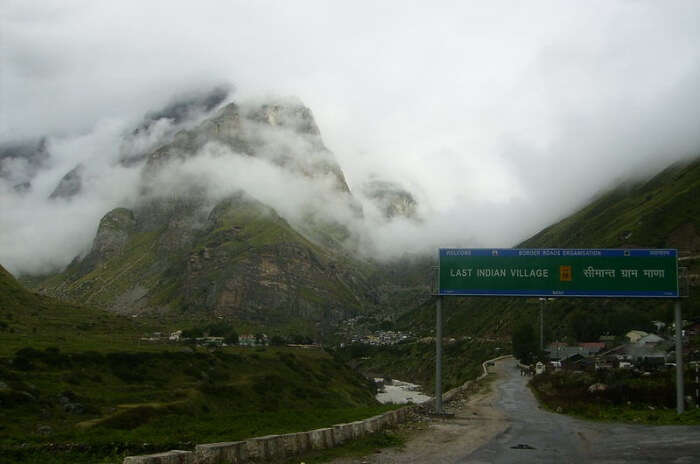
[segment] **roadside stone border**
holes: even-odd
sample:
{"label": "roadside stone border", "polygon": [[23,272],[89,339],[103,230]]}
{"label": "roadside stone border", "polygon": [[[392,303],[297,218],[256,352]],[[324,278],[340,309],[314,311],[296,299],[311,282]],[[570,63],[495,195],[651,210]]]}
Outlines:
{"label": "roadside stone border", "polygon": [[197,445],[194,451],[175,450],[150,455],[130,456],[124,459],[123,464],[230,464],[255,463],[276,461],[302,454],[308,451],[332,448],[367,435],[387,429],[406,421],[413,406],[408,406],[362,420],[304,432],[256,437],[240,441],[205,444]]}
{"label": "roadside stone border", "polygon": [[[166,452],[148,455],[130,456],[124,459],[123,464],[239,464],[278,461],[288,457],[297,456],[309,451],[331,448],[395,426],[406,421],[410,411],[417,407],[426,407],[433,403],[433,398],[416,405],[411,405],[356,422],[333,425],[329,427],[304,432],[256,437],[241,441],[214,443],[197,445],[194,451],[173,450]],[[475,381],[479,381],[488,375],[487,363],[493,362],[512,357],[512,355],[505,355],[485,361],[482,365],[483,373],[475,380],[471,380],[443,394],[443,402],[449,402],[459,393],[465,390]]]}

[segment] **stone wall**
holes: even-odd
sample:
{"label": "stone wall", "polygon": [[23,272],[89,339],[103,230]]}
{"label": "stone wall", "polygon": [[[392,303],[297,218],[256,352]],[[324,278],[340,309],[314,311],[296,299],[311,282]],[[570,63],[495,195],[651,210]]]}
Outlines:
{"label": "stone wall", "polygon": [[216,443],[197,445],[194,451],[175,450],[156,454],[126,457],[122,464],[231,464],[279,461],[285,458],[299,455],[311,450],[328,449],[362,437],[366,435],[384,430],[406,421],[409,410],[414,406],[408,406],[363,420],[345,424],[337,424],[330,427],[303,432],[280,435],[271,435],[251,438],[243,441]]}
{"label": "stone wall", "polygon": [[[280,435],[270,435],[251,438],[244,441],[226,442],[197,445],[194,451],[185,451],[175,450],[157,454],[125,457],[123,464],[226,464],[257,463],[283,460],[285,458],[300,455],[308,451],[332,448],[373,433],[387,429],[406,421],[409,411],[416,405],[411,405],[362,420],[345,424],[337,424],[330,427],[303,432]],[[443,401],[448,402],[458,393],[468,387],[473,381],[468,382],[443,394]],[[511,355],[505,355],[487,361],[482,364],[483,372],[476,380],[480,380],[488,375],[487,363],[511,357]],[[417,406],[427,406],[434,401],[430,399]]]}

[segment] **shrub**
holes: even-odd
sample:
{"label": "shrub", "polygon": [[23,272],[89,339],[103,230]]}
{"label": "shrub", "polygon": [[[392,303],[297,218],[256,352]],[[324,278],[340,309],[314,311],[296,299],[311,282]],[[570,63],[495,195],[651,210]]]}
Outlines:
{"label": "shrub", "polygon": [[270,340],[270,345],[275,346],[282,346],[286,344],[286,343],[285,339],[278,335],[274,335]]}
{"label": "shrub", "polygon": [[25,371],[31,371],[35,367],[29,358],[18,356],[13,359],[13,367],[18,370]]}
{"label": "shrub", "polygon": [[140,407],[130,408],[117,413],[111,417],[101,422],[100,426],[122,430],[131,430],[149,422],[154,416],[155,418],[157,412],[154,408],[146,406],[138,406]]}

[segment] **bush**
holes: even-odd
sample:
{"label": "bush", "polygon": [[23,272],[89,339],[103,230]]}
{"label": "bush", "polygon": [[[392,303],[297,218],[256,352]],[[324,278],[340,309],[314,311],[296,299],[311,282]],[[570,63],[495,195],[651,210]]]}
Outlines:
{"label": "bush", "polygon": [[182,335],[181,333],[182,338],[185,338],[190,339],[199,338],[204,336],[204,332],[202,328],[191,328],[193,329],[189,329],[183,330]]}
{"label": "bush", "polygon": [[274,335],[270,340],[270,345],[275,346],[282,346],[286,344],[286,343],[285,339],[278,335]]}
{"label": "bush", "polygon": [[13,359],[13,367],[18,370],[24,371],[28,371],[33,370],[35,366],[33,364],[31,360],[26,357],[18,356]]}
{"label": "bush", "polygon": [[146,406],[138,406],[140,407],[130,408],[117,413],[113,416],[101,422],[100,426],[122,430],[131,430],[140,426],[150,421],[154,417],[156,416],[156,411],[154,408]]}
{"label": "bush", "polygon": [[258,394],[266,397],[267,393],[271,393],[278,394],[284,389],[285,381],[282,377],[276,374],[265,375],[265,376],[256,378],[253,384],[252,389]]}

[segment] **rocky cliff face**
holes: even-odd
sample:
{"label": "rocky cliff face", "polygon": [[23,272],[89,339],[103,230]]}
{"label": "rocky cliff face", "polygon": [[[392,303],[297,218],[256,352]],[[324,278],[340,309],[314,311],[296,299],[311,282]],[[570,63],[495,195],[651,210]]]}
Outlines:
{"label": "rocky cliff face", "polygon": [[84,171],[84,166],[80,164],[65,175],[51,194],[49,198],[53,199],[58,198],[69,198],[80,193],[82,189],[82,178]]}
{"label": "rocky cliff face", "polygon": [[82,259],[76,259],[65,272],[44,282],[42,290],[62,297],[99,305],[123,313],[136,313],[146,310],[176,310],[229,316],[271,325],[288,323],[296,318],[322,322],[337,321],[370,309],[376,299],[373,288],[361,271],[360,265],[311,242],[297,232],[273,210],[241,192],[216,204],[205,219],[199,215],[206,209],[202,204],[184,202],[170,204],[159,209],[158,220],[152,220],[156,207],[152,205],[133,211],[117,208],[102,219],[91,252]]}
{"label": "rocky cliff face", "polygon": [[323,144],[318,128],[309,109],[297,102],[281,102],[242,106],[231,103],[222,108],[215,116],[206,120],[194,129],[181,131],[176,134],[173,141],[160,147],[148,156],[145,172],[146,176],[157,174],[165,164],[178,160],[182,161],[197,155],[207,143],[219,143],[234,153],[266,159],[295,173],[310,177],[333,176],[335,180],[337,189],[346,193],[350,191],[343,173],[334,156]]}
{"label": "rocky cliff face", "polygon": [[49,153],[45,137],[36,139],[0,144],[0,179],[4,179],[14,186],[15,190],[21,193],[30,189],[32,180],[39,170],[49,160]]}
{"label": "rocky cliff face", "polygon": [[387,220],[399,217],[414,219],[418,219],[417,210],[418,205],[415,199],[411,193],[399,185],[395,183],[378,179],[373,179],[362,185],[362,194],[376,205]]}
{"label": "rocky cliff face", "polygon": [[356,214],[361,215],[361,209],[351,194],[342,171],[332,154],[324,145],[310,110],[297,102],[268,102],[263,104],[242,106],[230,103],[192,129],[184,130],[146,156],[142,173],[142,198],[133,209],[118,208],[106,214],[101,221],[91,249],[85,256],[76,258],[64,272],[44,280],[39,287],[44,292],[126,313],[160,311],[226,315],[238,319],[274,325],[303,321],[310,323],[336,321],[371,309],[379,302],[368,276],[371,265],[348,257],[342,249],[327,247],[328,243],[336,243],[349,233],[342,225],[308,213],[303,227],[293,226],[273,209],[242,191],[222,198],[213,198],[206,193],[206,185],[194,184],[172,192],[160,192],[155,179],[171,164],[195,159],[207,144],[218,144],[235,156],[254,157],[282,168],[298,177],[312,179],[332,179],[334,187],[327,193],[337,200],[357,204]]}

